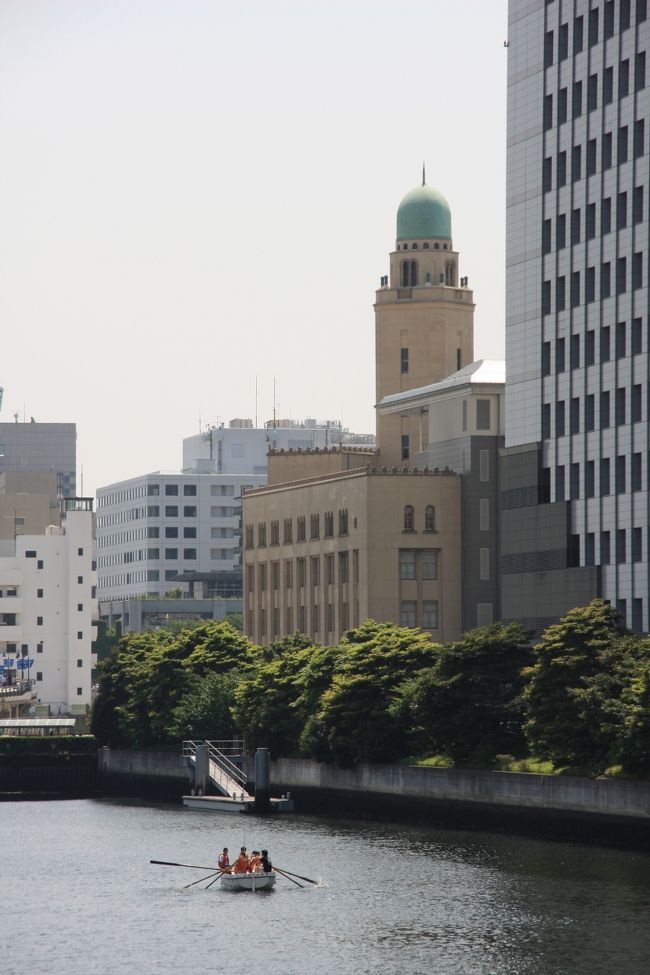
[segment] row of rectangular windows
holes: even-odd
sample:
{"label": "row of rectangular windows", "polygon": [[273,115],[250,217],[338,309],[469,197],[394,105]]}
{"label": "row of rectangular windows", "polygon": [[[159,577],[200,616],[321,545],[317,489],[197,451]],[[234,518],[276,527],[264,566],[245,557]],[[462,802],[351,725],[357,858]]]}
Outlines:
{"label": "row of rectangular windows", "polygon": [[[639,92],[646,87],[646,51],[636,53],[634,72],[634,92]],[[587,78],[586,105],[587,113],[598,109],[599,75],[595,73]],[[630,94],[630,60],[626,59],[619,63],[618,88],[618,98],[622,99]],[[602,105],[612,104],[614,97],[614,70],[611,66],[604,69],[602,80]],[[583,115],[583,80],[573,81],[571,98],[572,116],[575,120]],[[568,121],[568,87],[562,87],[557,94],[557,126],[564,124]],[[547,94],[544,103],[544,125],[545,131],[553,127],[553,94]]]}
{"label": "row of rectangular windows", "polygon": [[[643,119],[634,121],[632,140],[632,155],[634,159],[642,157],[645,151],[645,124]],[[600,168],[603,172],[613,168],[613,136],[610,131],[602,136],[600,152]],[[569,174],[567,150],[563,150],[557,154],[555,162],[555,183],[557,189],[566,186]],[[616,162],[620,165],[626,163],[629,158],[629,125],[619,127],[618,133]],[[588,141],[584,155],[586,163],[586,176],[594,176],[598,170],[598,140],[594,138]],[[581,179],[583,174],[583,147],[578,145],[571,148],[571,181],[575,182]],[[542,168],[542,191],[549,192],[553,187],[553,156],[544,157]]]}
{"label": "row of rectangular windows", "polygon": [[[555,501],[561,501],[610,496],[613,487],[615,494],[625,494],[628,488],[628,455],[617,455],[614,459],[614,479],[612,484],[612,466],[610,458],[600,458],[598,492],[596,482],[596,462],[592,460],[585,461],[583,466],[577,462],[569,465],[569,477],[567,486],[566,477],[567,472],[565,465],[558,465],[555,470]],[[642,452],[636,452],[629,457],[630,473],[630,488],[632,492],[642,491]],[[551,468],[547,467],[542,469],[541,499],[544,504],[550,502],[551,492]],[[584,482],[581,482],[581,469],[584,465]]]}
{"label": "row of rectangular windows", "polygon": [[[618,529],[612,532],[608,530],[600,532],[600,542],[599,561],[596,563],[596,535],[592,532],[585,533],[584,552],[584,565],[610,565],[613,560],[615,564],[624,564],[630,561],[634,563],[643,561],[643,529],[639,527],[634,527],[629,532],[625,529]],[[580,536],[575,535],[570,538],[571,562],[576,565],[580,565]],[[612,534],[614,538],[614,550],[612,553]]]}
{"label": "row of rectangular windows", "polygon": [[[637,384],[632,387],[629,396],[630,400],[629,421],[627,408],[628,392],[626,388],[616,388],[614,400],[614,426],[623,426],[628,422],[637,423],[642,421],[642,386]],[[581,401],[579,397],[574,397],[569,402],[569,416],[568,433],[573,435],[581,433]],[[611,400],[610,391],[600,391],[599,429],[608,429],[611,424]],[[591,432],[596,429],[595,418],[595,394],[588,394],[585,399],[583,422],[584,432]],[[555,403],[555,437],[563,437],[567,434],[566,413],[566,402],[562,400]],[[551,439],[551,403],[543,403],[542,408],[542,439]]]}
{"label": "row of rectangular windows", "polygon": [[[559,276],[555,281],[555,313],[566,310],[568,296],[568,307],[575,308],[583,304],[592,304],[596,299],[596,268],[592,266],[584,269],[584,294],[582,272],[578,270],[569,275],[569,293],[567,297],[567,276]],[[627,292],[629,283],[633,292],[643,287],[643,252],[637,252],[632,255],[631,270],[631,281],[628,282],[627,257],[621,257],[616,260],[615,271],[614,292],[612,288],[612,266],[610,261],[601,264],[599,297],[603,300],[615,294],[619,295]],[[542,315],[552,314],[552,280],[544,280],[542,287]]]}
{"label": "row of rectangular windows", "polygon": [[[323,538],[334,538],[334,512],[330,511],[323,514]],[[307,521],[306,516],[299,516],[296,520],[296,542],[307,541]],[[339,509],[338,514],[338,536],[348,535],[348,509]],[[283,519],[283,544],[293,544],[293,517]],[[270,546],[280,545],[280,520],[272,520],[270,524]],[[311,514],[310,519],[310,539],[320,539],[320,514]],[[257,547],[267,547],[267,522],[260,522],[257,526]],[[246,548],[251,549],[255,547],[255,525],[247,525],[245,530]]]}
{"label": "row of rectangular windows", "polygon": [[[307,560],[305,556],[294,559],[284,560],[284,591],[293,589],[294,583],[294,561],[296,586],[302,590],[307,584]],[[257,565],[257,592],[267,592],[270,571],[270,589],[277,592],[280,587],[280,560]],[[335,553],[329,553],[322,557],[324,569],[322,577],[326,585],[336,584]],[[338,552],[338,582],[342,584],[350,581],[349,562],[349,551]],[[309,560],[309,580],[312,587],[319,586],[321,582],[321,556],[312,556]],[[256,567],[250,564],[246,569],[246,591],[251,595],[255,590]],[[358,550],[354,549],[353,554],[353,582],[359,582]]]}
{"label": "row of rectangular windows", "polygon": [[[144,526],[144,527],[105,535],[99,534],[97,542],[98,546],[108,546],[132,541],[142,538],[158,538],[160,530],[158,526]],[[238,518],[242,510],[238,507],[218,506],[210,506],[210,518]],[[142,510],[142,514],[135,517],[160,517],[160,506],[149,506]],[[100,528],[117,523],[112,520],[115,516],[110,515],[98,519],[96,527]],[[178,506],[164,506],[165,517],[179,517]],[[197,517],[197,515],[188,514],[184,517]],[[186,510],[194,506],[184,506]]]}
{"label": "row of rectangular windows", "polygon": [[[560,251],[568,245],[576,245],[582,241],[584,228],[584,239],[588,241],[596,238],[596,203],[589,203],[585,209],[585,221],[582,220],[582,211],[579,207],[571,211],[569,227],[567,229],[567,214],[558,214],[555,223],[555,250]],[[644,186],[636,186],[631,195],[632,204],[630,213],[628,203],[628,193],[624,191],[617,194],[616,201],[616,230],[622,230],[628,226],[628,216],[632,226],[644,221]],[[608,197],[601,200],[600,213],[600,236],[605,236],[612,231],[612,198]],[[542,224],[542,251],[544,255],[551,253],[553,249],[552,218],[546,218]]]}
{"label": "row of rectangular windows", "polygon": [[[587,46],[592,47],[599,43],[601,30],[600,8],[594,7],[589,10],[587,22]],[[606,0],[603,10],[602,34],[604,41],[614,36],[616,23],[615,10],[615,0]],[[581,15],[573,19],[572,46],[573,56],[583,51],[585,44],[585,17]],[[557,59],[561,62],[569,57],[569,33],[570,25],[568,21],[559,26],[557,41]],[[544,39],[544,63],[545,69],[553,65],[555,57],[555,39],[554,30],[546,32]],[[619,32],[623,32],[631,26],[631,0],[620,0],[618,23]],[[644,22],[647,18],[647,0],[635,0],[636,24]]]}
{"label": "row of rectangular windows", "polygon": [[[98,507],[109,507],[142,497],[158,497],[161,493],[159,484],[146,484],[98,496]],[[235,496],[235,485],[212,484],[210,490],[211,496]],[[164,495],[172,497],[179,496],[179,484],[165,484],[164,489]],[[197,497],[197,484],[183,484],[183,496],[188,497]],[[242,492],[253,485],[242,485]]]}
{"label": "row of rectangular windows", "polygon": [[[582,363],[586,367],[596,364],[596,330],[588,329],[584,336],[584,363],[581,362],[582,336],[576,333],[569,337],[569,368],[572,370],[580,368]],[[615,328],[614,354],[616,359],[624,358],[628,352],[627,322],[618,322]],[[611,340],[612,330],[611,326],[603,326],[599,331],[600,363],[611,362]],[[630,339],[630,354],[634,356],[642,353],[642,318],[633,318]],[[560,374],[566,370],[566,337],[558,337],[555,343],[555,373]],[[549,376],[552,372],[552,345],[550,341],[544,341],[542,345],[541,366],[542,376]]]}

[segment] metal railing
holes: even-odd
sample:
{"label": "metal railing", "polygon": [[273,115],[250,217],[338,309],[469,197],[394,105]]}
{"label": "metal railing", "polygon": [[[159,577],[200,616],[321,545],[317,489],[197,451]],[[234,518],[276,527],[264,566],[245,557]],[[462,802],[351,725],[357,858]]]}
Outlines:
{"label": "metal railing", "polygon": [[235,786],[246,793],[247,776],[238,766],[231,761],[228,755],[233,756],[244,754],[245,739],[232,739],[230,740],[216,740],[201,742],[190,740],[183,741],[183,757],[196,758],[197,744],[207,744],[210,764],[216,766],[215,772],[220,771],[221,775],[214,774],[211,770],[211,775],[226,792],[230,793]]}
{"label": "metal railing", "polygon": [[19,696],[29,692],[33,687],[36,681],[32,680],[27,680],[4,686],[0,686],[0,696],[5,697]]}

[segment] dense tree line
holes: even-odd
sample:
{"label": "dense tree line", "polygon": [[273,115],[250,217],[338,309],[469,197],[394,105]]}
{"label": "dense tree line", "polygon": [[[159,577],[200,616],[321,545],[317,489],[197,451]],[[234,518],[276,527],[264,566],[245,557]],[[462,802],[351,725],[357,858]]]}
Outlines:
{"label": "dense tree line", "polygon": [[360,762],[388,762],[432,756],[466,767],[493,767],[530,756],[553,763],[553,767],[597,774],[616,766],[628,774],[650,774],[650,641],[625,632],[614,609],[599,599],[548,628],[535,645],[520,625],[496,623],[467,633],[457,642],[437,644],[419,630],[370,621],[346,633],[338,646],[321,646],[298,634],[261,648],[253,645],[228,622],[209,622],[178,632],[160,630],[125,636],[101,666],[98,695],[93,709],[92,730],[101,742],[122,747],[170,744],[184,738],[225,738],[243,734],[251,747],[268,746],[274,755],[300,755],[347,766]]}

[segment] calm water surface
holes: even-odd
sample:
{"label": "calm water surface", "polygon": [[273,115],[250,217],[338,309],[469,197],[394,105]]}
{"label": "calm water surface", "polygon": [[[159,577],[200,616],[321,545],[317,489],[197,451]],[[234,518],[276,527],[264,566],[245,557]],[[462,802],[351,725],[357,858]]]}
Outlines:
{"label": "calm water surface", "polygon": [[[645,855],[484,834],[292,817],[259,820],[129,802],[80,800],[70,802],[0,802],[3,847],[0,975],[121,975],[127,973],[245,972],[410,975],[601,975],[646,975],[650,970],[650,859]],[[151,858],[211,865],[224,844],[235,850],[245,843],[249,849],[267,846],[275,863],[324,882],[321,887],[302,890],[281,879],[270,894],[231,894],[220,889],[182,888],[202,873],[148,864]]]}

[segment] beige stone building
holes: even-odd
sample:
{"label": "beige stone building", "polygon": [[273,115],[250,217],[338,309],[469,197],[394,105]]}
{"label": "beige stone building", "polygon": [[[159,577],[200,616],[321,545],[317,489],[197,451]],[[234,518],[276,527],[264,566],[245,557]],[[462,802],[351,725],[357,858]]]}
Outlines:
{"label": "beige stone building", "polygon": [[336,644],[344,632],[369,617],[428,629],[439,639],[453,639],[460,631],[460,497],[458,477],[452,473],[402,471],[397,473],[372,466],[258,488],[246,494],[245,561],[244,589],[246,633],[256,642],[264,644],[297,630],[324,644]]}
{"label": "beige stone building", "polygon": [[[270,451],[268,485],[243,494],[245,631],[254,641],[263,645],[299,630],[324,644],[337,644],[344,632],[367,618],[421,627],[442,641],[458,638],[462,629],[461,479],[453,470],[410,466],[428,444],[429,416],[409,405],[404,411],[380,410],[377,416],[377,451],[350,448],[301,451]],[[435,383],[473,361],[473,297],[465,278],[459,278],[459,254],[453,249],[450,208],[442,195],[426,185],[424,181],[404,197],[398,209],[396,246],[390,257],[390,274],[382,277],[375,303],[376,349],[376,401]]]}

